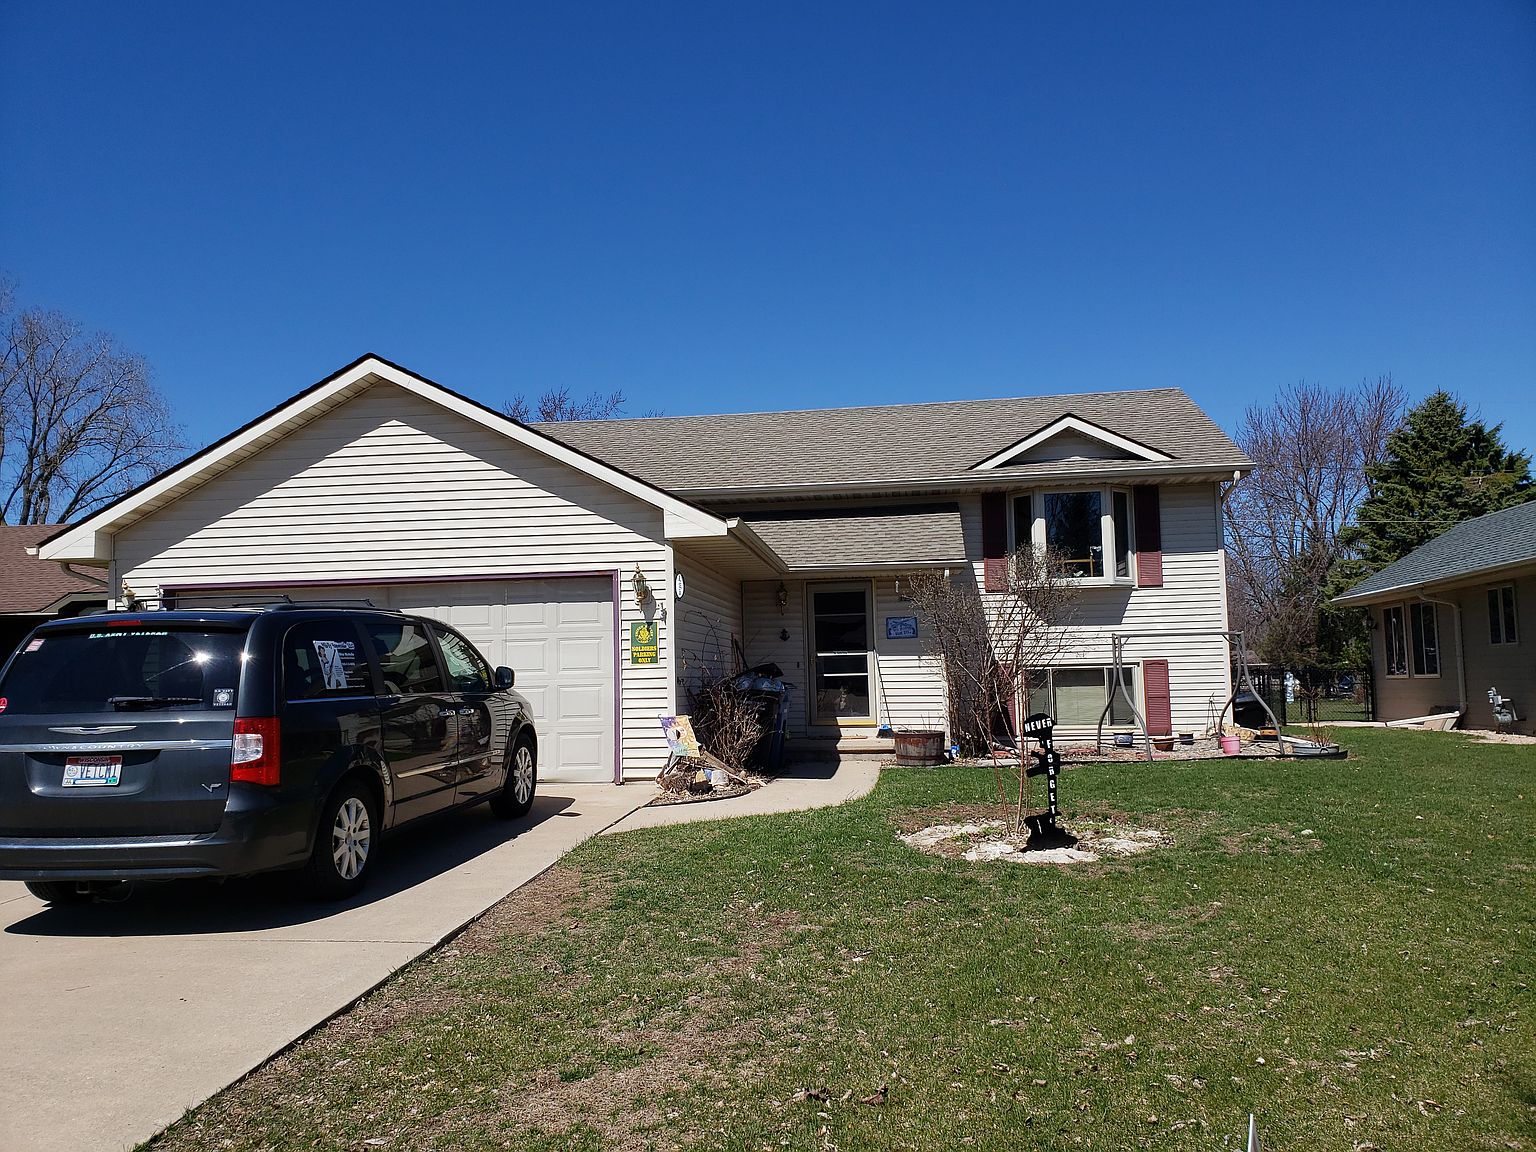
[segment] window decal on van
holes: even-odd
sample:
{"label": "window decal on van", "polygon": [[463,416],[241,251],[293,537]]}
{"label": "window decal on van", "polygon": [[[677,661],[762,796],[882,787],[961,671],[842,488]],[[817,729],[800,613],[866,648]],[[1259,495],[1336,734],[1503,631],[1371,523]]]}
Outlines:
{"label": "window decal on van", "polygon": [[213,693],[212,700],[213,707],[232,707],[234,704],[234,697],[235,693],[233,688],[216,688]]}
{"label": "window decal on van", "polygon": [[349,641],[314,640],[313,645],[317,655],[327,691],[347,689],[349,677],[356,663],[355,644]]}

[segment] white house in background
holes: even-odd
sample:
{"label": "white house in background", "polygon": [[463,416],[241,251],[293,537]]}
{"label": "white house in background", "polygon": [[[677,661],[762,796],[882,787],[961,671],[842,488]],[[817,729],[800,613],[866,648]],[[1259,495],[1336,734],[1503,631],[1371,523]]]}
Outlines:
{"label": "white house in background", "polygon": [[524,425],[371,354],[332,375],[42,545],[43,559],[105,565],[117,600],[181,606],[286,593],[298,598],[356,598],[437,615],[473,638],[495,663],[511,665],[538,712],[543,775],[558,781],[612,781],[654,775],[668,755],[657,716],[687,709],[685,683],[701,669],[776,662],[790,682],[790,732],[802,740],[871,737],[879,727],[944,727],[944,676],[923,654],[899,578],[921,568],[969,569],[984,588],[1000,577],[998,560],[1024,538],[1065,548],[1076,562],[1084,590],[1070,654],[1051,673],[1043,704],[1067,730],[1092,730],[1106,698],[1111,634],[1125,633],[1132,688],[1154,733],[1203,728],[1210,701],[1223,702],[1229,690],[1221,486],[1253,465],[1179,389],[752,414]]}

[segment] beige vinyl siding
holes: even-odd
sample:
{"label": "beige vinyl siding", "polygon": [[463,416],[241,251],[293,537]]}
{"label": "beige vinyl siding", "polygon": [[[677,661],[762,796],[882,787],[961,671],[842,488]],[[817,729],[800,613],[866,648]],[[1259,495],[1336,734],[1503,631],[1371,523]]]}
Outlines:
{"label": "beige vinyl siding", "polygon": [[[806,665],[807,641],[805,626],[805,605],[804,582],[796,580],[784,580],[784,585],[788,594],[788,603],[781,609],[776,598],[779,581],[745,581],[742,585],[744,620],[744,649],[749,665],[772,662],[778,665],[791,686],[786,697],[786,727],[791,734],[803,734],[807,725],[809,691],[813,675]],[[781,632],[787,633],[787,639],[781,639]]]}
{"label": "beige vinyl siding", "polygon": [[699,562],[677,554],[674,567],[685,579],[684,599],[673,603],[671,612],[678,641],[678,708],[687,708],[687,688],[701,677],[713,678],[737,671],[732,641],[742,639],[741,591],[739,582],[722,576]]}
{"label": "beige vinyl siding", "polygon": [[[1057,664],[1108,665],[1112,660],[1110,634],[1117,632],[1147,633],[1226,629],[1225,569],[1218,488],[1213,484],[1170,485],[1160,487],[1164,585],[1154,588],[1084,585],[1076,605],[1076,620]],[[1221,637],[1171,636],[1128,639],[1124,660],[1138,666],[1143,659],[1168,659],[1174,730],[1204,731],[1212,699],[1219,709],[1231,691],[1228,646]],[[981,551],[980,498],[974,495],[960,502],[968,555],[972,557],[977,581],[984,582]],[[1084,487],[1099,483],[1085,478]]]}
{"label": "beige vinyl siding", "polygon": [[668,621],[660,621],[661,664],[637,667],[629,664],[629,625],[647,615],[635,602],[629,580],[637,564],[658,593],[668,589],[671,573],[661,510],[388,383],[380,383],[115,536],[115,572],[140,596],[155,597],[160,587],[226,583],[365,582],[370,580],[529,573],[620,572],[621,764],[626,775],[655,773],[667,755],[656,717],[671,708]]}
{"label": "beige vinyl siding", "polygon": [[875,594],[873,620],[878,680],[877,708],[880,720],[899,730],[914,729],[948,731],[946,688],[941,663],[924,655],[920,620],[918,639],[886,639],[886,617],[915,617],[918,613],[911,602],[899,598],[895,576],[882,575],[875,578]]}

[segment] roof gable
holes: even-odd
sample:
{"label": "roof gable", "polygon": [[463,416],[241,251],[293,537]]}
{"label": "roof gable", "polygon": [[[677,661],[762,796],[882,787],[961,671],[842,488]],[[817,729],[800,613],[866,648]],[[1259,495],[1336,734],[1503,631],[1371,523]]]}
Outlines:
{"label": "roof gable", "polygon": [[393,384],[437,406],[457,414],[663,510],[669,537],[725,535],[725,521],[617,467],[516,421],[377,356],[368,355],[309,388],[83,520],[50,537],[39,549],[44,559],[105,562],[108,558],[111,535],[150,515],[293,432],[381,382]]}
{"label": "roof gable", "polygon": [[1004,450],[976,463],[975,470],[982,471],[1017,464],[1058,462],[1072,460],[1113,460],[1170,461],[1172,457],[1133,439],[1069,412],[1045,425]]}

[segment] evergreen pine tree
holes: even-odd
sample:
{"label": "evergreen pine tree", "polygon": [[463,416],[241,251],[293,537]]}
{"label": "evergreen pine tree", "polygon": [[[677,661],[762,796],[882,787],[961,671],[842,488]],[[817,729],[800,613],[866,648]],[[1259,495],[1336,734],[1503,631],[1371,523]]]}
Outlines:
{"label": "evergreen pine tree", "polygon": [[1501,425],[1487,426],[1480,420],[1467,421],[1466,407],[1442,389],[1415,406],[1388,439],[1385,460],[1366,469],[1373,493],[1360,505],[1356,524],[1346,536],[1360,559],[1348,574],[1351,582],[1386,566],[1463,520],[1524,502],[1535,497],[1528,453],[1508,451],[1500,438]]}

